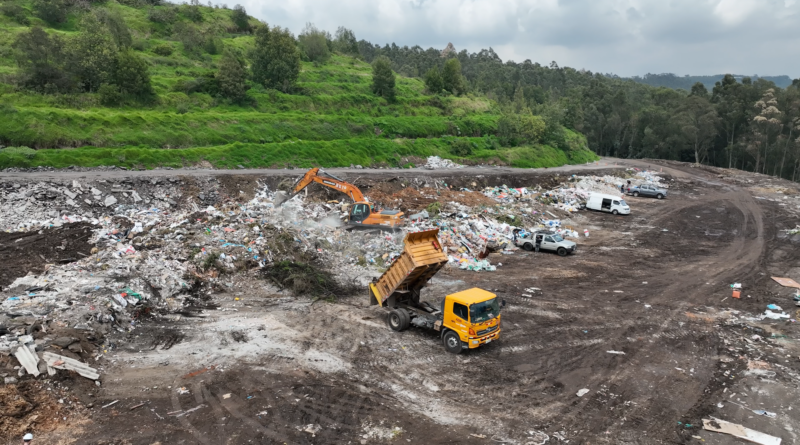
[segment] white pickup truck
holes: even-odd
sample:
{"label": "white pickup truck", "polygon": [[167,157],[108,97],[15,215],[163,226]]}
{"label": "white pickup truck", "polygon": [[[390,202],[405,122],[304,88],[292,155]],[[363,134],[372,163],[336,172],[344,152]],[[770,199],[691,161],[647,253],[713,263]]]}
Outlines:
{"label": "white pickup truck", "polygon": [[560,256],[564,256],[577,251],[577,244],[571,241],[565,240],[559,235],[553,232],[544,231],[526,233],[524,236],[515,236],[515,245],[529,251],[547,250],[556,252]]}

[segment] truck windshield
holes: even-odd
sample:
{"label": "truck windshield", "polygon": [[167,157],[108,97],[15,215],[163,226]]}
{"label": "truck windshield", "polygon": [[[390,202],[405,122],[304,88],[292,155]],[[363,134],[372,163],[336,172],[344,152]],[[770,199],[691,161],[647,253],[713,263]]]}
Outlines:
{"label": "truck windshield", "polygon": [[552,237],[555,242],[561,242],[565,240],[561,237],[562,236],[557,235],[553,235],[553,237]]}
{"label": "truck windshield", "polygon": [[496,317],[500,312],[500,308],[496,297],[490,300],[470,305],[470,319],[471,323],[480,323]]}

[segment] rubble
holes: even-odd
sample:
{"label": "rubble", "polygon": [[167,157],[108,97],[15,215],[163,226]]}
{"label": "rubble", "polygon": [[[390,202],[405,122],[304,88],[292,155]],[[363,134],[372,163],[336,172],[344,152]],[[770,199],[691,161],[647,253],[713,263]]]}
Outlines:
{"label": "rubble", "polygon": [[445,169],[452,169],[463,168],[464,166],[447,159],[444,159],[438,156],[431,156],[427,158],[427,162],[423,168],[430,170]]}

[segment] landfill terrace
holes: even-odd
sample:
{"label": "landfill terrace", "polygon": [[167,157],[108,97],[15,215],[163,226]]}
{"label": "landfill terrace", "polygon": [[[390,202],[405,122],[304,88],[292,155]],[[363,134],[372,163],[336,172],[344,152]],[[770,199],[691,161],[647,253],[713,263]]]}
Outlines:
{"label": "landfill terrace", "polygon": [[[605,159],[588,165],[538,170],[462,166],[436,159],[417,169],[336,169],[331,172],[358,187],[377,208],[403,211],[406,224],[396,231],[349,227],[342,219],[349,197],[315,183],[282,205],[275,205],[276,193],[289,190],[305,170],[150,170],[97,169],[6,171],[0,177],[0,365],[0,443],[15,443],[26,433],[34,433],[35,443],[150,444],[447,444],[731,444],[748,434],[754,443],[799,443],[800,425],[796,402],[800,396],[800,330],[797,325],[800,273],[800,194],[796,184],[758,174],[663,161]],[[421,299],[436,307],[446,295],[473,288],[485,289],[505,301],[498,340],[458,354],[447,353],[438,332],[414,327],[399,333],[390,329],[385,308],[370,304],[368,288],[403,252],[405,234],[436,228],[447,264],[423,289]],[[612,194],[630,206],[629,216],[592,211],[584,207],[592,193]],[[569,255],[523,245],[541,231],[578,245]],[[669,190],[666,200],[621,193],[645,185]]]}

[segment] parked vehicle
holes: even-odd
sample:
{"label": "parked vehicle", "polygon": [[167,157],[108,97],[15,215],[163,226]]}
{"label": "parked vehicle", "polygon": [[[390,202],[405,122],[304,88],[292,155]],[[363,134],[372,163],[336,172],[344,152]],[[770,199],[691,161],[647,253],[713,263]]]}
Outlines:
{"label": "parked vehicle", "polygon": [[642,184],[642,185],[635,187],[628,192],[635,197],[641,196],[650,197],[654,197],[658,199],[666,198],[667,194],[667,190],[663,188],[659,187],[652,184]]}
{"label": "parked vehicle", "polygon": [[535,251],[538,243],[539,250],[544,250],[556,252],[560,256],[564,256],[577,251],[577,245],[575,242],[566,240],[554,232],[542,231],[533,232],[524,236],[516,238],[515,245],[529,251]]}
{"label": "parked vehicle", "polygon": [[616,215],[619,214],[625,215],[630,214],[630,208],[624,200],[619,196],[596,193],[590,193],[589,198],[586,204],[586,208],[592,210],[611,213]]}

